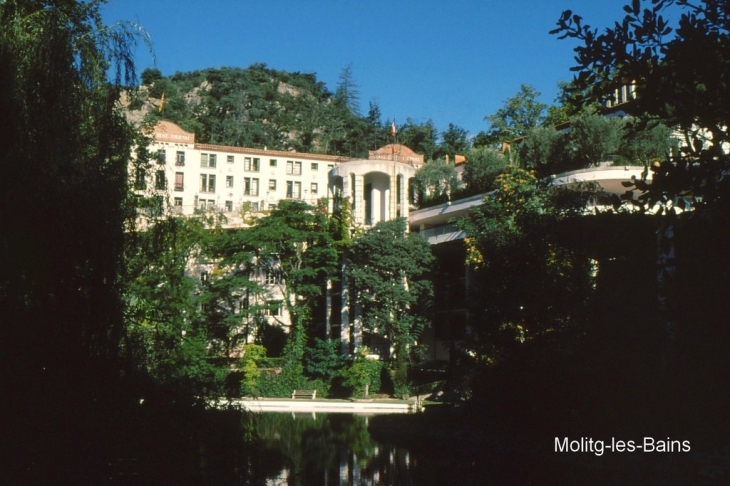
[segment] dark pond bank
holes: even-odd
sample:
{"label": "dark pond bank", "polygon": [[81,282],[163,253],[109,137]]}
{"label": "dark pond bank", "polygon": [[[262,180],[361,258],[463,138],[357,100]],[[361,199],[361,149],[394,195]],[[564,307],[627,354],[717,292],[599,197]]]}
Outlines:
{"label": "dark pond bank", "polygon": [[446,406],[428,406],[426,413],[366,416],[348,414],[276,413],[251,414],[235,410],[208,410],[190,401],[166,400],[124,405],[74,400],[64,404],[36,404],[31,418],[27,413],[6,428],[4,438],[11,447],[5,455],[6,465],[0,473],[0,484],[259,485],[337,485],[546,485],[559,484],[626,485],[718,484],[702,471],[702,457],[695,454],[605,454],[600,457],[590,454],[556,454],[551,438],[535,439],[500,433],[467,411]]}

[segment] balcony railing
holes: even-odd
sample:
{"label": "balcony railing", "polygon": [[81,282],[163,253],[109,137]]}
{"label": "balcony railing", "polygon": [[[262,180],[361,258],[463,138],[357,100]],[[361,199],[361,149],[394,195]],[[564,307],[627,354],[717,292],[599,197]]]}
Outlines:
{"label": "balcony railing", "polygon": [[182,183],[175,183],[174,186],[174,191],[183,191],[184,189],[184,184]]}

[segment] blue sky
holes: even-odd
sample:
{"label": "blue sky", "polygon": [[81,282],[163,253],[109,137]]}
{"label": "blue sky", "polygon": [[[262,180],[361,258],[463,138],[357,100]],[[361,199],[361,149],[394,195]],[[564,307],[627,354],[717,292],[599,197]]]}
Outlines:
{"label": "blue sky", "polygon": [[[622,0],[518,0],[504,1],[482,0],[359,0],[109,0],[103,11],[106,23],[122,20],[138,22],[151,34],[158,68],[166,75],[210,67],[247,67],[254,63],[266,63],[270,68],[313,73],[334,92],[341,72],[348,64],[359,88],[361,111],[366,113],[369,101],[378,102],[384,118],[402,123],[409,117],[418,123],[431,119],[441,132],[453,123],[466,129],[471,136],[487,128],[484,117],[493,113],[524,84],[530,84],[542,93],[541,101],[550,104],[555,100],[558,81],[571,79],[574,43],[548,34],[564,9],[571,9],[592,26],[604,27],[623,17]],[[140,47],[137,54],[138,72],[155,64],[146,49]]]}

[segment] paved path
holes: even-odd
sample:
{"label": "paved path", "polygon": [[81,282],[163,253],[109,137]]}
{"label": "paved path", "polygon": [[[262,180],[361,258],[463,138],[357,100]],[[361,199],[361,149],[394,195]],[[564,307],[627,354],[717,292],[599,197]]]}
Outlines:
{"label": "paved path", "polygon": [[397,413],[414,413],[416,409],[415,403],[401,400],[390,399],[364,400],[304,399],[265,399],[242,398],[228,401],[224,399],[213,403],[216,407],[223,407],[229,404],[241,406],[247,410],[254,412],[310,412],[333,413],[374,414]]}

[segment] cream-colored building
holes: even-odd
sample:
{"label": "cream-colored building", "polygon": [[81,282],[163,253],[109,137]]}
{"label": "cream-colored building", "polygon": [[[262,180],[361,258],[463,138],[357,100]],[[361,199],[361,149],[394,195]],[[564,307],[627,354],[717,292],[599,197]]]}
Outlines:
{"label": "cream-colored building", "polygon": [[151,169],[135,177],[136,188],[156,191],[167,196],[167,201],[174,213],[188,216],[194,214],[196,209],[214,209],[225,213],[230,226],[240,225],[242,208],[254,213],[274,208],[282,199],[297,199],[312,203],[324,197],[331,197],[328,173],[341,163],[353,160],[348,158],[327,155],[196,143],[194,133],[187,132],[172,122],[162,121],[154,129],[150,150],[154,155]]}
{"label": "cream-colored building", "polygon": [[415,153],[403,145],[397,144],[390,144],[378,150],[369,152],[368,160],[352,160],[334,167],[330,173],[330,193],[340,193],[344,197],[348,197],[352,203],[353,213],[353,222],[357,225],[367,227],[399,217],[408,218],[413,200],[410,196],[410,182],[415,176],[416,170],[424,164],[423,156]]}
{"label": "cream-colored building", "polygon": [[323,198],[331,198],[336,194],[349,198],[353,205],[353,219],[356,226],[367,227],[398,217],[408,217],[413,201],[410,195],[410,186],[417,170],[425,162],[422,157],[401,144],[391,144],[370,153],[368,159],[357,159],[328,155],[196,143],[194,134],[169,121],[160,121],[153,130],[150,150],[153,155],[151,168],[140,168],[137,174],[133,174],[136,190],[155,193],[176,214],[187,216],[195,214],[196,209],[221,211],[226,217],[230,227],[242,226],[242,210],[255,214],[272,209],[282,200],[289,199],[301,200],[313,204]]}

